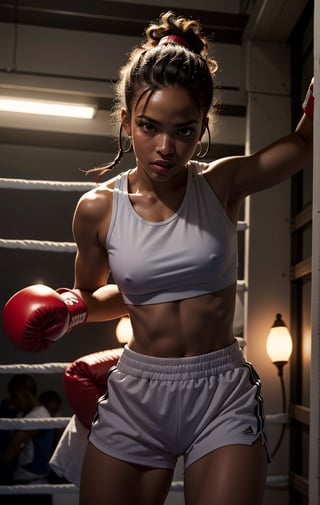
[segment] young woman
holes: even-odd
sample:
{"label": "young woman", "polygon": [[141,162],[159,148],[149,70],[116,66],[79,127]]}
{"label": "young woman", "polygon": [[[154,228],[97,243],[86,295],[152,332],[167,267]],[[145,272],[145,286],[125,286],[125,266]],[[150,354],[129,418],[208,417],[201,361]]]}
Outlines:
{"label": "young woman", "polygon": [[[120,121],[120,150],[114,162],[98,171],[99,177],[122,158],[122,137],[126,135],[132,142],[136,160],[136,166],[85,194],[80,200],[74,215],[73,229],[77,247],[74,289],[53,291],[48,288],[36,286],[19,293],[19,302],[27,306],[29,300],[50,298],[55,310],[55,325],[42,325],[28,314],[28,332],[22,323],[5,323],[7,334],[23,349],[39,350],[58,338],[66,331],[86,321],[96,321],[130,313],[134,335],[108,379],[108,392],[99,402],[97,414],[92,425],[82,473],[80,505],[162,505],[169,490],[177,457],[183,454],[185,462],[185,500],[187,505],[256,505],[262,503],[268,455],[259,378],[252,366],[246,363],[233,335],[233,328],[237,275],[237,222],[240,208],[246,196],[281,182],[301,169],[310,159],[312,151],[312,120],[304,114],[295,132],[251,156],[230,157],[211,163],[193,161],[205,132],[210,130],[213,99],[213,82],[217,64],[208,54],[208,44],[201,32],[200,24],[168,12],[146,30],[146,39],[140,47],[133,50],[126,65],[121,69],[114,114]],[[17,309],[16,298],[8,302],[5,320],[10,321],[11,307]],[[116,285],[105,285],[110,271]],[[30,332],[30,318],[34,329]]]}

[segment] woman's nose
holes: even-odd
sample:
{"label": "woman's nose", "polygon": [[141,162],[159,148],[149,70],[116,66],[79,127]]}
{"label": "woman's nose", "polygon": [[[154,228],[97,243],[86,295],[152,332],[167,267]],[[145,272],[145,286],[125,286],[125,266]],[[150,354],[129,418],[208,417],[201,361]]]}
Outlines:
{"label": "woman's nose", "polygon": [[166,133],[161,133],[158,138],[157,151],[163,155],[168,155],[173,153],[174,149],[174,144],[173,140],[170,135]]}

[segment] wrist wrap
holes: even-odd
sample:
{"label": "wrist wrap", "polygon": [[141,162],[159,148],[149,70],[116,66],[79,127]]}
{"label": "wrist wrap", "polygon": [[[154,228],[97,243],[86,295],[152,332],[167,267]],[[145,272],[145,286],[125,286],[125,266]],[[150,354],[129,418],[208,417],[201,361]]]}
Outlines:
{"label": "wrist wrap", "polygon": [[312,78],[310,85],[302,105],[302,108],[304,112],[309,118],[313,119],[314,113],[314,99],[313,88],[314,78]]}
{"label": "wrist wrap", "polygon": [[69,318],[68,331],[74,328],[85,324],[88,315],[86,306],[82,298],[78,294],[71,290],[66,288],[60,288],[55,291],[62,297],[69,313]]}

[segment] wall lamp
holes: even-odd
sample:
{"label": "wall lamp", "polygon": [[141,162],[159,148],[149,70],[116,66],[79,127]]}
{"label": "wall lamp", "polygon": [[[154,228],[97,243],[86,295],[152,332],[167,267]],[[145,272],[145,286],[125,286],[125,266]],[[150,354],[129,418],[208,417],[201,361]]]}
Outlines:
{"label": "wall lamp", "polygon": [[67,117],[71,118],[92,119],[95,113],[95,108],[87,105],[49,101],[31,100],[7,97],[0,97],[0,111],[9,112],[27,113],[32,114],[51,116]]}
{"label": "wall lamp", "polygon": [[278,313],[268,335],[266,344],[267,352],[271,360],[278,369],[278,374],[281,378],[283,375],[283,368],[289,360],[291,356],[292,350],[292,338],[290,332],[285,324],[282,319],[282,315]]}
{"label": "wall lamp", "polygon": [[[282,315],[278,313],[268,335],[266,345],[267,352],[272,362],[277,368],[281,386],[282,396],[282,412],[286,413],[287,409],[286,394],[283,376],[283,369],[290,359],[292,352],[292,337],[287,327],[282,319]],[[271,455],[273,457],[279,449],[283,439],[285,431],[285,423],[283,423],[279,439]]]}

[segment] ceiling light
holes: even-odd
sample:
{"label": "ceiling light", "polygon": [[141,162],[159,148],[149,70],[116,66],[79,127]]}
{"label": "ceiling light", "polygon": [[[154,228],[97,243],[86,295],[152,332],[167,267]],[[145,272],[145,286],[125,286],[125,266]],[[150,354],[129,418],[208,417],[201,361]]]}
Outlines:
{"label": "ceiling light", "polygon": [[31,100],[17,99],[2,97],[0,97],[0,111],[24,113],[43,115],[76,118],[92,119],[95,113],[95,107],[78,104],[54,102]]}

